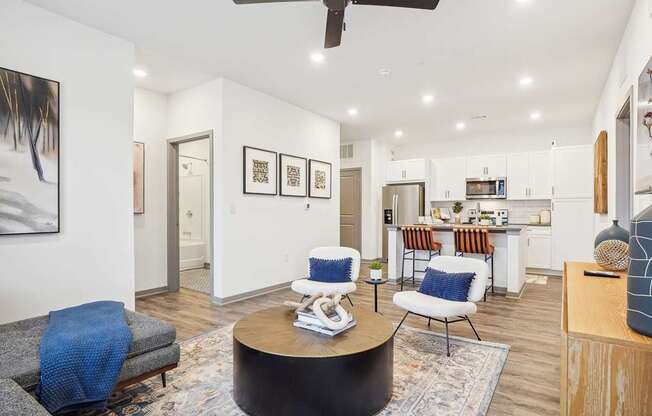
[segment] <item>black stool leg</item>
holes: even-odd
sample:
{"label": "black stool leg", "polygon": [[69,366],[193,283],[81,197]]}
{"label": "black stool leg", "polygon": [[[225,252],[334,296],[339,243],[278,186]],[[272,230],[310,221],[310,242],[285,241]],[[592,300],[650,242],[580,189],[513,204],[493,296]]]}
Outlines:
{"label": "black stool leg", "polygon": [[402,261],[401,280],[401,291],[403,291],[404,280],[405,276],[404,270],[405,262],[405,247],[403,250]]}
{"label": "black stool leg", "polygon": [[164,372],[162,373],[161,374],[162,385],[165,389],[166,385],[166,373]]}
{"label": "black stool leg", "polygon": [[495,292],[494,287],[494,257],[492,254],[491,259],[491,271],[492,275],[491,282],[491,286],[492,294],[496,293]]}
{"label": "black stool leg", "polygon": [[412,260],[413,274],[412,278],[413,282],[413,287],[415,284],[416,266],[416,249],[414,249],[412,255]]}

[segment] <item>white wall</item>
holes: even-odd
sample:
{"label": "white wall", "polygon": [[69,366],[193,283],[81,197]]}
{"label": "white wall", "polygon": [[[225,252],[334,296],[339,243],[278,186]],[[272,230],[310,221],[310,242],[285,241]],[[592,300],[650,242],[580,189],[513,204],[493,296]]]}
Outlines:
{"label": "white wall", "polygon": [[[604,130],[608,131],[609,161],[609,181],[608,185],[609,205],[609,214],[596,216],[596,232],[609,225],[611,219],[616,217],[616,189],[618,185],[616,179],[616,116],[628,97],[630,90],[633,94],[633,104],[632,124],[635,134],[637,127],[642,121],[637,119],[638,78],[652,55],[652,0],[637,0],[634,6],[631,17],[623,37],[609,76],[604,88],[599,105],[597,107],[593,127],[593,139],[597,138],[600,131]],[[635,197],[634,210],[638,212],[652,203],[652,197],[648,196],[642,197]]]}
{"label": "white wall", "polygon": [[56,235],[0,237],[0,323],[41,315],[53,310],[96,300],[115,300],[124,302],[127,308],[134,309],[134,266],[132,158],[133,76],[134,48],[132,44],[81,25],[18,0],[4,0],[0,17],[0,66],[59,81],[61,85],[61,151],[60,168],[61,190],[61,233]]}
{"label": "white wall", "polygon": [[145,214],[134,216],[135,258],[135,287],[137,292],[161,288],[167,286],[167,228],[167,158],[165,142],[167,135],[167,97],[161,94],[141,89],[136,89],[134,97],[134,141],[145,142]]}
{"label": "white wall", "polygon": [[541,123],[533,123],[531,129],[525,130],[507,130],[500,132],[477,134],[469,132],[452,133],[450,137],[439,138],[426,142],[411,142],[395,145],[393,151],[395,160],[418,158],[439,158],[465,156],[501,154],[547,150],[551,148],[552,141],[556,140],[558,146],[567,146],[592,143],[594,138],[588,121],[585,125],[580,125],[563,128],[544,128]]}

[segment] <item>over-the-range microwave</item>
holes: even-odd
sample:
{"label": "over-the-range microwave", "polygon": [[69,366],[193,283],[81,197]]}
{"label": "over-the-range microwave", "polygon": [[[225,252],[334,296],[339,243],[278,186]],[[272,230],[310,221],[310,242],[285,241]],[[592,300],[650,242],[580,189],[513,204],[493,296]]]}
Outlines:
{"label": "over-the-range microwave", "polygon": [[470,200],[477,199],[507,199],[506,186],[506,178],[470,178],[466,180],[466,199]]}

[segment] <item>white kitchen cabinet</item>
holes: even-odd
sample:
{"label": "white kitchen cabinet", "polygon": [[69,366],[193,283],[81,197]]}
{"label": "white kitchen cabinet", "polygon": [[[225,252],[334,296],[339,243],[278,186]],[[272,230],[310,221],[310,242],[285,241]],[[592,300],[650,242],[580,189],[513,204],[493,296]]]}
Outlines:
{"label": "white kitchen cabinet", "polygon": [[495,178],[507,176],[507,161],[505,155],[493,155],[489,156],[475,156],[467,158],[467,165],[466,178]]}
{"label": "white kitchen cabinet", "polygon": [[427,166],[427,161],[423,159],[415,159],[411,160],[406,160],[392,161],[388,162],[386,172],[386,182],[422,182],[426,180],[426,175],[428,171]]}
{"label": "white kitchen cabinet", "polygon": [[431,200],[436,201],[462,201],[466,199],[466,158],[459,158],[434,159],[431,164],[432,168],[431,187]]}
{"label": "white kitchen cabinet", "polygon": [[552,187],[550,157],[550,152],[543,152],[521,153],[508,155],[507,160],[507,194],[509,200],[529,200],[536,199],[543,200],[552,198],[551,191]]}
{"label": "white kitchen cabinet", "polygon": [[552,206],[552,270],[562,270],[565,261],[593,262],[594,217],[593,212],[593,201],[589,198],[573,199],[554,200]]}
{"label": "white kitchen cabinet", "polygon": [[593,178],[593,148],[590,144],[581,146],[557,147],[552,149],[553,181],[553,186],[552,191],[554,199],[565,199],[592,198],[594,189]]}
{"label": "white kitchen cabinet", "polygon": [[528,243],[528,256],[527,267],[531,268],[546,269],[551,269],[552,253],[552,235],[550,227],[528,227],[527,231]]}

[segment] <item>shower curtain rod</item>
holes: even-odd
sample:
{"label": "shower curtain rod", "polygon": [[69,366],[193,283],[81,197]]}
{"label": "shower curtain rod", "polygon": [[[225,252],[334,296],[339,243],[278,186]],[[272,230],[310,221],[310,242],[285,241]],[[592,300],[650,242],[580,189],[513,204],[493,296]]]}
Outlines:
{"label": "shower curtain rod", "polygon": [[192,159],[202,161],[206,163],[208,163],[208,161],[207,159],[203,159],[191,156],[181,155],[178,156],[181,157],[188,158]]}

